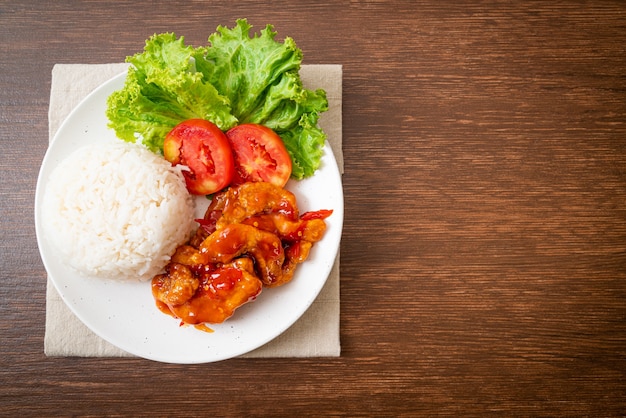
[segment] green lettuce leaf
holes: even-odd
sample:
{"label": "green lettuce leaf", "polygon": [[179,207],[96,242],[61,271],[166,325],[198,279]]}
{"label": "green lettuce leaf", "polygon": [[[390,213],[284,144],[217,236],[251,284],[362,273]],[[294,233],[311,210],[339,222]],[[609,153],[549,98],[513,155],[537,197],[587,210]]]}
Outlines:
{"label": "green lettuce leaf", "polygon": [[143,52],[126,59],[132,64],[124,88],[109,97],[107,114],[111,126],[120,138],[134,142],[139,136],[145,145],[154,151],[161,152],[164,136],[179,122],[194,117],[210,120],[224,130],[241,123],[259,123],[274,129],[285,143],[293,162],[292,178],[300,179],[312,175],[319,166],[326,137],[318,125],[319,114],[328,110],[328,102],[324,90],[311,91],[304,88],[299,75],[303,53],[289,36],[282,43],[275,40],[276,33],[271,25],[267,25],[259,34],[250,35],[251,25],[241,18],[232,29],[220,26],[208,39],[208,46],[193,48],[185,45],[182,37],[177,39],[173,33],[155,35],[147,41]]}
{"label": "green lettuce leaf", "polygon": [[185,119],[200,118],[210,120],[222,129],[227,130],[237,123],[236,117],[232,114],[228,99],[217,92],[216,88],[205,80],[202,74],[196,71],[192,56],[194,49],[184,45],[184,37],[178,38],[172,32],[153,36],[147,41],[143,52],[127,58],[127,62],[134,64],[129,68],[124,88],[115,92],[108,98],[106,114],[109,120],[109,125],[121,139],[133,143],[138,139],[152,151],[162,153],[163,140],[169,131],[176,125]]}
{"label": "green lettuce leaf", "polygon": [[292,177],[299,179],[312,175],[319,166],[326,137],[325,133],[316,125],[320,113],[328,110],[328,102],[324,90],[311,91],[303,88],[299,73],[303,56],[292,38],[286,37],[283,43],[275,41],[276,34],[272,25],[268,25],[258,34],[249,35],[251,27],[245,19],[239,19],[232,30],[221,26],[208,38],[210,45],[195,56],[199,71],[204,73],[221,94],[228,97],[235,115],[241,123],[258,123],[270,127],[283,139],[292,159]]}

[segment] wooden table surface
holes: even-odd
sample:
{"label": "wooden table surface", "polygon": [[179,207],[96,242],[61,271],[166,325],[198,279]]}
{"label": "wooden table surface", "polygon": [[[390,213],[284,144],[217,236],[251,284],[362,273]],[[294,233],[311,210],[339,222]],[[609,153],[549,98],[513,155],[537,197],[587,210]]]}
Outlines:
{"label": "wooden table surface", "polygon": [[[2,146],[0,196],[0,416],[59,415],[367,416],[459,415],[548,416],[617,416],[626,413],[626,3],[618,1],[505,2],[378,1],[374,0],[241,2],[65,1],[1,1],[0,6],[0,137]],[[47,358],[43,352],[46,274],[38,252],[33,219],[36,178],[46,147],[51,70],[55,63],[116,63],[142,48],[145,39],[155,32],[174,31],[193,45],[202,45],[218,25],[232,26],[239,17],[247,17],[257,30],[272,22],[280,36],[292,36],[303,51],[305,64],[343,64],[343,113],[345,220],[341,250],[341,357],[335,358],[285,359],[236,359],[201,365],[168,365],[141,359]]]}

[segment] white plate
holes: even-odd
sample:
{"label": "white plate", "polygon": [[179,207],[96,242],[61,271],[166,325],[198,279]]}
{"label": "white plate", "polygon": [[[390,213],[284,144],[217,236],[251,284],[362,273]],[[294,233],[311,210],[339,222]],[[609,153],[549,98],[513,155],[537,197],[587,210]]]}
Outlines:
{"label": "white plate", "polygon": [[41,256],[49,277],[66,304],[81,321],[99,336],[123,350],[140,357],[168,363],[201,363],[218,361],[238,356],[260,347],[282,333],[298,320],[313,302],[326,282],[339,248],[343,222],[343,194],[340,174],[332,152],[327,144],[320,169],[311,177],[302,181],[290,180],[286,187],[296,195],[300,211],[332,209],[334,213],[326,219],[328,227],[323,239],[314,245],[308,260],[299,266],[292,281],[278,288],[265,288],[256,300],[239,308],[234,315],[222,324],[212,324],[213,333],[202,332],[191,326],[179,326],[180,321],[159,311],[152,296],[149,282],[122,282],[81,276],[61,263],[45,238],[41,221],[42,200],[50,174],[61,161],[80,146],[90,143],[118,140],[113,131],[108,128],[105,113],[107,96],[124,86],[125,72],[103,84],[83,100],[61,125],[44,158],[38,179],[35,204],[36,233]]}

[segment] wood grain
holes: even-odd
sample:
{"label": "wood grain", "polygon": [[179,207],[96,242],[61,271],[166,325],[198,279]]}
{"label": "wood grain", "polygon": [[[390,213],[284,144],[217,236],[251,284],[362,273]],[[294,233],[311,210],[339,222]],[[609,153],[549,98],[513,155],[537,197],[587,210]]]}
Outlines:
{"label": "wood grain", "polygon": [[[98,1],[0,2],[0,137],[2,144],[0,195],[0,414],[8,416],[104,415],[329,416],[503,415],[508,416],[623,416],[626,407],[626,5],[618,1],[580,2],[427,1],[263,2],[165,2]],[[245,16],[258,29],[272,22],[280,36],[292,36],[304,51],[305,63],[339,63],[344,66],[343,101],[346,218],[341,250],[341,321],[342,357],[334,359],[238,359],[197,366],[165,365],[138,359],[46,358],[43,354],[45,307],[45,272],[39,258],[32,217],[36,177],[47,145],[47,114],[51,68],[56,63],[114,63],[141,49],[145,39],[154,32],[174,31],[198,46],[218,24],[228,25]]]}

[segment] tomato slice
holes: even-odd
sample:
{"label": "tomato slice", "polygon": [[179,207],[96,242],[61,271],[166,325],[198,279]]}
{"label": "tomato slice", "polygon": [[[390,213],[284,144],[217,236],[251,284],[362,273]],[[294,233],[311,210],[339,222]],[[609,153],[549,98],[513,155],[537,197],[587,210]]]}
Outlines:
{"label": "tomato slice", "polygon": [[222,189],[231,183],[234,173],[234,161],[229,142],[226,136],[216,125],[209,121],[201,119],[191,119],[182,122],[176,126],[169,132],[164,141],[163,151],[165,159],[174,165],[181,164],[187,166],[188,170],[183,171],[187,187],[190,193],[197,195],[206,195],[214,193]]}
{"label": "tomato slice", "polygon": [[290,156],[280,136],[271,129],[259,124],[243,124],[234,127],[227,131],[226,135],[233,151],[235,164],[235,175],[233,181],[234,186],[246,182],[267,182],[283,188],[289,179],[292,169],[292,164]]}

